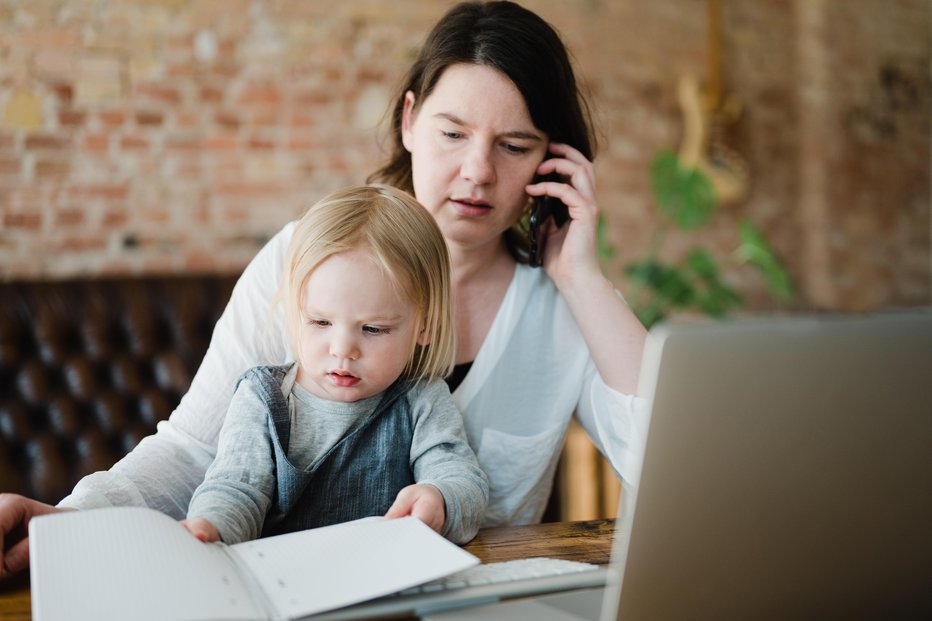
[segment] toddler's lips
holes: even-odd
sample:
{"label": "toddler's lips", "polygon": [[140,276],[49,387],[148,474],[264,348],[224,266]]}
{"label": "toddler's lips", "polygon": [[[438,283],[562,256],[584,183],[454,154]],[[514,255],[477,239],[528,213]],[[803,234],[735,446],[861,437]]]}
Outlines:
{"label": "toddler's lips", "polygon": [[327,375],[330,382],[337,387],[352,387],[359,383],[361,379],[348,373],[338,372],[331,372]]}

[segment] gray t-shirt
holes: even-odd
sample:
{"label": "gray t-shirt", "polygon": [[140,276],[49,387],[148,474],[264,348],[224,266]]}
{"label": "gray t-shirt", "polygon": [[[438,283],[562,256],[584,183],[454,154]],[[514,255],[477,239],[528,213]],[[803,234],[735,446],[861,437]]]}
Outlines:
{"label": "gray t-shirt", "polygon": [[[221,430],[216,458],[209,468],[204,482],[196,489],[188,510],[188,517],[205,517],[217,528],[224,542],[234,543],[258,537],[276,489],[273,454],[267,412],[258,391],[245,378],[239,384]],[[488,481],[467,441],[461,416],[444,381],[419,382],[405,396],[409,403],[414,433],[411,446],[407,448],[415,482],[435,485],[445,498],[446,517],[442,534],[456,543],[466,542],[477,533],[488,502]],[[296,364],[286,376],[282,385],[283,394],[287,395],[291,424],[288,458],[297,467],[306,468],[348,433],[378,405],[381,394],[351,403],[322,400],[295,383]]]}

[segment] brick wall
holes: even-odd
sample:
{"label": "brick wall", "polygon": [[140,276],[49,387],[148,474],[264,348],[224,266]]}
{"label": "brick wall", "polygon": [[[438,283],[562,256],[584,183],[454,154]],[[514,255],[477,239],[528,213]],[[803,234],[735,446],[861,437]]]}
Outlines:
{"label": "brick wall", "polygon": [[[237,272],[270,235],[329,190],[363,181],[382,159],[378,131],[396,83],[428,29],[450,3],[415,0],[109,0],[0,0],[0,278],[196,271]],[[930,0],[723,0],[725,91],[741,104],[742,114],[727,129],[728,144],[747,160],[752,174],[747,198],[723,208],[702,240],[727,255],[735,241],[734,222],[745,216],[766,230],[802,294],[793,307],[858,309],[930,303]],[[707,4],[702,0],[536,0],[525,3],[557,26],[570,46],[592,97],[602,137],[598,192],[619,257],[608,269],[624,290],[619,266],[645,253],[654,221],[647,175],[649,160],[659,148],[678,148],[684,128],[675,90],[682,74],[708,75]],[[759,281],[741,269],[731,273],[755,308],[771,307]],[[669,253],[682,252],[694,238],[673,239]]]}

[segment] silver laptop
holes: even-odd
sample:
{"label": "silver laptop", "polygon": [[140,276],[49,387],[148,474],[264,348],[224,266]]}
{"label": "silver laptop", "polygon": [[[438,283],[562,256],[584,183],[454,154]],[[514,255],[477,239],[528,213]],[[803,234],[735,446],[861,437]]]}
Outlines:
{"label": "silver laptop", "polygon": [[592,619],[634,621],[662,619],[932,619],[932,312],[926,310],[851,317],[785,317],[693,326],[669,325],[652,332],[642,371],[642,392],[654,398],[642,477],[636,495],[623,500],[609,586],[458,611],[427,618],[440,620],[495,619],[546,621],[553,619]]}

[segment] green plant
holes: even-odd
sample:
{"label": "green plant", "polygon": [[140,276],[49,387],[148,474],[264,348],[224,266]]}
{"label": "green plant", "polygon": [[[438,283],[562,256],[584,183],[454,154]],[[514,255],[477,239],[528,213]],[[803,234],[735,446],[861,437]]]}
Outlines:
{"label": "green plant", "polygon": [[[712,183],[701,170],[684,166],[675,152],[664,150],[657,154],[652,163],[650,173],[655,204],[659,212],[658,224],[653,233],[647,258],[626,264],[624,271],[634,285],[626,299],[643,324],[648,328],[674,313],[692,310],[714,317],[722,317],[744,305],[743,296],[724,278],[720,260],[739,266],[751,265],[762,276],[770,293],[779,300],[790,300],[794,295],[793,287],[784,269],[763,234],[746,219],[739,221],[737,248],[721,259],[703,247],[695,246],[679,261],[664,261],[659,257],[663,244],[671,229],[695,231],[707,226],[716,210],[717,203]],[[606,239],[605,222],[601,220],[599,231],[599,253],[607,261],[615,257],[615,250]]]}

